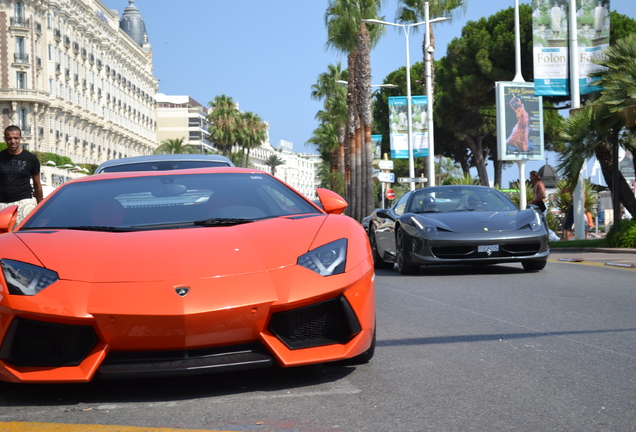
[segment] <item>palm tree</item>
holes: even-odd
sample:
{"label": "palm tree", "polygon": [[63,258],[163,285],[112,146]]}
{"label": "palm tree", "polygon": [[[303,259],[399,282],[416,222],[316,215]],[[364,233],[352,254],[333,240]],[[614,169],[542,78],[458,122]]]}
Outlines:
{"label": "palm tree", "polygon": [[438,177],[438,184],[442,184],[444,179],[449,178],[460,176],[462,172],[460,165],[458,164],[451,158],[440,155],[440,159],[439,162],[435,162],[435,167],[436,173]]}
{"label": "palm tree", "polygon": [[192,154],[197,152],[196,148],[191,145],[184,145],[184,138],[180,138],[176,139],[167,139],[161,142],[161,144],[155,149],[154,154]]}
{"label": "palm tree", "polygon": [[222,154],[226,156],[238,139],[238,132],[237,132],[240,114],[236,104],[230,97],[223,94],[215,97],[209,104],[212,109],[208,116],[211,125],[209,129],[209,138],[222,152]]}
{"label": "palm tree", "polygon": [[[344,195],[343,183],[344,177],[339,169],[334,169],[334,161],[339,159],[339,149],[341,149],[339,138],[339,126],[337,131],[335,124],[329,121],[322,121],[319,125],[313,132],[312,136],[307,142],[311,144],[315,144],[323,162],[319,171],[318,176],[321,180],[321,187],[325,187],[338,193]],[[323,110],[318,114],[326,114]]]}
{"label": "palm tree", "polygon": [[249,167],[249,151],[262,145],[263,142],[267,140],[267,134],[268,126],[258,115],[251,112],[244,112],[239,115],[238,123],[237,142],[241,150],[242,157],[241,160],[241,166],[245,167]]}
{"label": "palm tree", "polygon": [[278,155],[275,154],[271,155],[266,159],[264,163],[265,165],[270,167],[270,172],[274,177],[276,174],[276,167],[282,165],[286,163],[286,161],[282,159],[278,156]]}
{"label": "palm tree", "polygon": [[[601,79],[595,83],[601,87],[598,99],[589,99],[584,106],[568,118],[562,131],[561,138],[566,145],[559,158],[558,170],[562,172],[564,178],[568,178],[572,185],[576,183],[583,163],[594,155],[599,162],[604,177],[613,195],[617,192],[620,201],[630,213],[636,212],[636,198],[623,175],[618,170],[618,183],[614,178],[616,160],[615,153],[619,144],[632,151],[635,149],[633,143],[634,133],[626,130],[628,113],[636,111],[636,84],[633,79],[636,74],[636,35],[632,34],[611,45],[606,57],[594,62],[603,67],[590,75]],[[615,228],[617,228],[620,219],[616,221]],[[633,124],[628,125],[634,129]]]}
{"label": "palm tree", "polygon": [[[385,29],[381,26],[373,26],[368,30],[361,19],[377,19],[381,0],[330,0],[325,15],[325,22],[328,31],[327,48],[334,48],[347,54],[348,81],[347,100],[348,113],[345,140],[345,158],[349,157],[345,167],[346,197],[350,204],[351,216],[360,221],[374,209],[373,188],[371,174],[372,168],[370,163],[362,162],[371,158],[365,154],[371,150],[371,106],[369,50],[378,40]],[[361,173],[364,165],[364,174]]]}
{"label": "palm tree", "polygon": [[[340,176],[344,179],[345,171],[345,151],[344,147],[347,118],[347,95],[346,88],[339,81],[348,81],[348,71],[341,68],[341,64],[339,61],[336,65],[330,64],[327,72],[320,73],[316,84],[312,85],[311,98],[317,100],[324,100],[324,110],[317,112],[316,119],[321,121],[321,126],[314,131],[314,137],[307,142],[318,145],[319,152],[323,155],[322,145],[329,149],[323,159],[330,161],[330,169],[332,173],[340,172]],[[335,140],[326,139],[323,126],[326,124],[332,125],[329,135]],[[315,136],[318,132],[322,136]],[[329,177],[334,177],[330,173]]]}

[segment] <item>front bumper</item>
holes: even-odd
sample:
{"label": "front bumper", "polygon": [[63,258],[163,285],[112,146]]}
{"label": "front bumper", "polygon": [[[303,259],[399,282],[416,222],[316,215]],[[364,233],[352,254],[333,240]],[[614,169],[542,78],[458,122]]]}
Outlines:
{"label": "front bumper", "polygon": [[[490,233],[467,236],[461,239],[454,233],[442,233],[434,238],[412,237],[408,239],[410,243],[407,248],[410,262],[426,265],[459,264],[481,264],[486,263],[491,264],[513,262],[547,260],[549,255],[547,234],[525,233],[517,231],[513,233]],[[498,246],[498,251],[487,250],[479,252],[479,246]]]}
{"label": "front bumper", "polygon": [[[154,284],[136,289],[143,291],[144,303],[107,301],[106,292],[111,299],[131,290],[130,286],[91,287],[87,284],[60,281],[34,297],[6,296],[1,300],[2,308],[0,356],[0,379],[13,382],[89,382],[95,377],[115,378],[201,374],[268,367],[273,365],[292,366],[347,359],[363,353],[370,346],[375,325],[374,273],[368,262],[346,273],[324,278],[304,268],[295,266],[259,275],[242,275],[214,280],[214,289],[191,284],[192,290],[184,299],[177,296],[171,283],[164,289]],[[242,284],[256,284],[260,289],[241,290]],[[74,298],[73,302],[54,302],[52,298]],[[171,297],[166,302],[160,297],[169,293]],[[153,302],[151,292],[157,297]]]}

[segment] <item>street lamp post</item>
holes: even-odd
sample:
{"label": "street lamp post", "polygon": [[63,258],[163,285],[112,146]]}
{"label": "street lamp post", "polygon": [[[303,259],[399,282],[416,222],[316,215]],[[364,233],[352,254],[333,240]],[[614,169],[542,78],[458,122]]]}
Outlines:
{"label": "street lamp post", "polygon": [[[432,126],[433,122],[432,95],[432,86],[430,68],[430,56],[432,53],[430,43],[429,26],[431,23],[438,22],[450,19],[451,18],[437,18],[430,21],[428,11],[428,2],[425,2],[425,21],[411,24],[400,24],[387,22],[374,19],[362,19],[365,23],[399,27],[403,29],[405,37],[406,57],[407,118],[408,132],[407,137],[409,161],[409,176],[411,180],[415,177],[413,151],[412,130],[411,82],[410,71],[409,35],[411,28],[422,25],[426,25],[426,39],[425,43],[426,47],[427,67],[426,71],[427,103],[428,123],[429,127],[428,136],[429,158],[429,185],[434,185],[434,147]],[[410,180],[410,190],[415,190],[415,183]],[[432,172],[430,166],[433,166]]]}

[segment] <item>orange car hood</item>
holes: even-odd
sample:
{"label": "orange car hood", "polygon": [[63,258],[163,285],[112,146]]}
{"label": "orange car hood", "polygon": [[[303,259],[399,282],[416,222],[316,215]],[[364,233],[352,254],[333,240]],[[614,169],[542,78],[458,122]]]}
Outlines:
{"label": "orange car hood", "polygon": [[[262,272],[296,264],[298,257],[308,251],[327,215],[296,218],[278,218],[228,227],[215,227],[189,228],[135,232],[101,232],[70,230],[24,231],[15,233],[46,268],[56,271],[61,279],[89,282],[116,282],[161,281],[187,274],[193,277],[218,277],[241,274]],[[283,241],[286,247],[278,247]]]}

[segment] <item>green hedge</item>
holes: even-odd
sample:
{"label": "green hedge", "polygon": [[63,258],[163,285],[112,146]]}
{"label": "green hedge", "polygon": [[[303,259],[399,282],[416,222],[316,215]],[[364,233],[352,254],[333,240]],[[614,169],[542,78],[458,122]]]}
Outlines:
{"label": "green hedge", "polygon": [[606,237],[606,243],[608,247],[621,248],[636,248],[636,221],[632,219],[633,220],[621,220],[618,232],[615,233],[613,229],[609,231]]}

